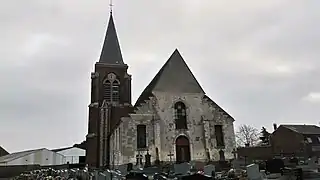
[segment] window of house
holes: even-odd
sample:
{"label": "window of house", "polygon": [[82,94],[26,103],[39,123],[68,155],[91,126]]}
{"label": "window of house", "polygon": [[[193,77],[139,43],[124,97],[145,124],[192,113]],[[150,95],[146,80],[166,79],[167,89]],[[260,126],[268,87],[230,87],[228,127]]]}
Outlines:
{"label": "window of house", "polygon": [[184,103],[182,102],[177,102],[176,104],[175,102],[174,109],[174,116],[176,129],[187,129],[187,124],[186,111],[186,107]]}
{"label": "window of house", "polygon": [[145,148],[147,147],[146,138],[146,125],[137,125],[137,147],[138,149]]}
{"label": "window of house", "polygon": [[318,141],[320,142],[320,137],[318,137]]}
{"label": "window of house", "polygon": [[312,139],[309,137],[306,138],[308,143],[312,143]]}
{"label": "window of house", "polygon": [[224,146],[225,145],[224,142],[224,136],[223,132],[222,125],[215,125],[215,131],[216,143],[218,147]]}

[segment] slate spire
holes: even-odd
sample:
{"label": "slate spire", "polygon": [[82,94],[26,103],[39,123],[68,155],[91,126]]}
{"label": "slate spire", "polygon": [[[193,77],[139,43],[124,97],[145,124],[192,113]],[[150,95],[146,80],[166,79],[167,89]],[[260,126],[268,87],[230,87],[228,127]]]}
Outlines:
{"label": "slate spire", "polygon": [[99,61],[100,63],[113,64],[118,64],[122,65],[124,64],[118,38],[113,18],[112,11],[110,11],[110,16],[108,25],[106,33],[104,42],[101,53]]}

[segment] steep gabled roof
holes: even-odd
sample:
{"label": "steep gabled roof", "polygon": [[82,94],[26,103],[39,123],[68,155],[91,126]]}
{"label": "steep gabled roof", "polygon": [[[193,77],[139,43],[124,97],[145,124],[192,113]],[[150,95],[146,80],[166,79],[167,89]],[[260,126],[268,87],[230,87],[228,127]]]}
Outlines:
{"label": "steep gabled roof", "polygon": [[176,49],[167,61],[149,84],[144,90],[136,102],[135,107],[152,96],[152,91],[168,92],[179,93],[205,93],[204,91],[196,79],[186,63],[181,55],[177,49]]}
{"label": "steep gabled roof", "polygon": [[283,124],[278,127],[280,127],[281,126],[285,128],[289,129],[300,134],[307,135],[320,135],[320,127],[319,127],[315,125],[295,125],[287,124]]}
{"label": "steep gabled roof", "polygon": [[124,64],[123,60],[120,46],[116,30],[114,22],[112,13],[110,13],[110,16],[108,25],[106,33],[104,42],[101,53],[99,61],[99,63],[112,64],[119,64],[123,65]]}

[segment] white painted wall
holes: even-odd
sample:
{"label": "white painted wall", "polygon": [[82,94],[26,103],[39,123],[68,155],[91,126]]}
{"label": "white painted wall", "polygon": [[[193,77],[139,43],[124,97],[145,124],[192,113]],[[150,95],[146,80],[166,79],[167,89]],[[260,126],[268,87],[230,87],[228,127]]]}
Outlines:
{"label": "white painted wall", "polygon": [[27,165],[38,164],[42,166],[54,165],[58,165],[65,164],[65,157],[61,154],[51,151],[47,149],[41,149],[25,156],[15,159],[5,163],[0,163],[0,166],[7,165]]}
{"label": "white painted wall", "polygon": [[86,153],[85,150],[75,147],[69,149],[67,149],[60,151],[56,152],[63,155],[64,157],[65,155],[65,163],[75,164],[79,163],[79,157],[81,156],[85,156]]}

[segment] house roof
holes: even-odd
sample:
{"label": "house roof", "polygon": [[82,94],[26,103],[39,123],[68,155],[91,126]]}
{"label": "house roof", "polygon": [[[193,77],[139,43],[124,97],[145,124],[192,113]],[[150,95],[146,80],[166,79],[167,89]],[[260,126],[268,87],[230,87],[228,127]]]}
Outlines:
{"label": "house roof", "polygon": [[10,154],[9,153],[9,152],[4,149],[4,148],[0,146],[0,157],[6,155]]}
{"label": "house roof", "polygon": [[301,134],[310,135],[320,134],[320,127],[319,127],[315,125],[293,125],[287,124],[289,125],[279,125],[283,127],[291,130]]}
{"label": "house roof", "polygon": [[59,152],[65,150],[73,148],[76,148],[72,146],[71,147],[67,147],[55,149],[50,150],[54,152]]}
{"label": "house roof", "polygon": [[19,152],[12,153],[4,156],[0,157],[0,163],[3,163],[11,161],[15,159],[17,159],[25,156],[36,152],[39,151],[43,150],[46,148],[42,148],[40,149],[30,150]]}
{"label": "house roof", "polygon": [[86,150],[82,148],[77,146],[70,146],[72,147],[67,147],[55,149],[53,149],[50,151],[57,152],[58,152],[70,149],[75,148]]}
{"label": "house roof", "polygon": [[116,30],[114,22],[112,13],[110,13],[110,16],[108,25],[106,33],[104,42],[101,53],[99,61],[99,63],[111,64],[116,65],[114,64],[124,65],[120,46]]}
{"label": "house roof", "polygon": [[152,80],[149,84],[144,90],[136,102],[135,107],[142,103],[150,97],[151,97],[153,91],[167,92],[182,93],[205,93],[186,63],[178,50],[176,49],[166,62]]}

